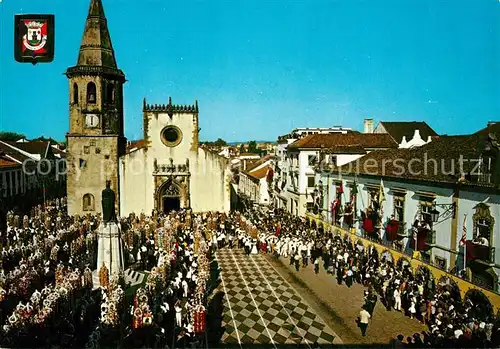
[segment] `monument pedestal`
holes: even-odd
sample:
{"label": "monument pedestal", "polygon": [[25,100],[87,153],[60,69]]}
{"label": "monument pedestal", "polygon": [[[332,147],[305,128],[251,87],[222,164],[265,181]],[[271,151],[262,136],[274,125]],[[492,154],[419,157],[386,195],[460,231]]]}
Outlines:
{"label": "monument pedestal", "polygon": [[121,228],[116,222],[109,222],[107,223],[101,223],[99,227],[98,240],[98,247],[97,270],[101,270],[100,269],[104,263],[109,272],[109,277],[110,281],[114,274],[117,274],[124,269],[124,264],[123,247],[121,237]]}

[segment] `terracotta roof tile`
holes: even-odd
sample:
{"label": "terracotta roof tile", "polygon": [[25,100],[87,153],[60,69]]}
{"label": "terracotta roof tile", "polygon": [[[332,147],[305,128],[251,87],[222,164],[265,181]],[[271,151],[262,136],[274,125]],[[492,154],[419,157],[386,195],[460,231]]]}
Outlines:
{"label": "terracotta roof tile", "polygon": [[385,148],[396,148],[398,145],[390,135],[386,134],[366,134],[351,132],[344,134],[340,133],[324,134],[317,134],[309,135],[290,144],[288,148],[290,149],[309,148],[332,148],[339,152],[349,151],[355,148],[360,152],[360,148],[366,149]]}
{"label": "terracotta roof tile", "polygon": [[253,177],[259,179],[265,178],[267,174],[269,166],[270,165],[268,165],[254,171],[247,172],[247,174],[248,174]]}
{"label": "terracotta roof tile", "polygon": [[486,127],[476,132],[476,134],[484,134],[486,135],[490,133],[500,133],[500,122],[493,122]]}
{"label": "terracotta roof tile", "polygon": [[420,136],[425,142],[429,136],[432,137],[439,135],[425,122],[421,121],[399,122],[384,122],[382,121],[379,123],[383,125],[387,133],[393,137],[396,142],[400,143],[405,135],[406,141],[410,141],[414,137],[415,130],[419,130]]}
{"label": "terracotta roof tile", "polygon": [[20,166],[19,164],[13,161],[6,159],[0,158],[0,168],[14,167],[19,166]]}
{"label": "terracotta roof tile", "polygon": [[126,151],[126,153],[130,153],[132,150],[136,150],[144,148],[147,146],[147,142],[143,139],[139,140],[131,141],[130,142],[127,146]]}
{"label": "terracotta roof tile", "polygon": [[31,158],[27,156],[14,149],[8,145],[4,144],[0,141],[0,153],[3,153],[15,159],[20,162],[23,162]]}
{"label": "terracotta roof tile", "polygon": [[[417,148],[380,150],[374,151],[350,163],[334,169],[334,172],[342,171],[344,173],[373,175],[384,177],[392,177],[454,183],[462,176],[461,166],[465,174],[476,170],[475,168],[486,143],[487,135],[474,134],[476,135],[442,136],[425,145]],[[460,165],[460,158],[464,159]]]}
{"label": "terracotta roof tile", "polygon": [[33,141],[23,142],[5,141],[5,143],[7,143],[14,147],[15,147],[30,154],[36,155],[40,155],[43,157],[45,156],[49,143],[48,141]]}

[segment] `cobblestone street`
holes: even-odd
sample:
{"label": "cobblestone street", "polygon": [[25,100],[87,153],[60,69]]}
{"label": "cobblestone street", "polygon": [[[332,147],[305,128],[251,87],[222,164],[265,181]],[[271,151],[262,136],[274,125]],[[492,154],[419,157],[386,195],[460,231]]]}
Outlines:
{"label": "cobblestone street", "polygon": [[275,260],[271,255],[263,254],[246,256],[242,250],[234,249],[222,249],[217,252],[217,259],[221,272],[222,281],[216,291],[224,294],[224,305],[222,326],[224,330],[221,340],[223,344],[300,344],[312,346],[316,342],[320,344],[388,344],[397,334],[409,335],[426,329],[419,321],[409,319],[399,312],[388,311],[378,301],[366,337],[362,337],[355,321],[363,304],[363,286],[355,284],[350,289],[343,285],[338,285],[335,279],[323,270],[316,276],[311,265],[296,272],[286,259]]}
{"label": "cobblestone street", "polygon": [[315,343],[322,344],[342,344],[341,340],[304,299],[276,270],[262,255],[254,255],[246,256],[242,250],[221,249],[217,253],[217,260],[222,270],[222,282],[218,290],[224,292],[225,296],[223,322],[224,333],[221,341],[226,344],[302,344],[311,346]]}

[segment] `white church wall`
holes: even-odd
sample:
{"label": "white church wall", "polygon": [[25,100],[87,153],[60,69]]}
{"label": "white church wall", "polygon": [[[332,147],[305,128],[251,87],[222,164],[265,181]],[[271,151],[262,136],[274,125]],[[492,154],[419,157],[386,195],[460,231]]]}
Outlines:
{"label": "white church wall", "polygon": [[[121,201],[122,215],[127,215],[132,212],[150,214],[155,206],[155,182],[153,174],[155,158],[158,166],[169,165],[172,158],[174,165],[185,165],[189,160],[190,182],[190,203],[193,211],[230,211],[230,189],[229,184],[230,176],[229,161],[225,158],[196,146],[197,138],[197,113],[174,113],[171,118],[167,113],[157,112],[147,112],[145,118],[146,148],[135,151],[122,157],[120,163],[121,179],[121,192],[128,198]],[[177,127],[183,136],[176,146],[170,147],[163,143],[161,136],[163,129],[170,125]]]}
{"label": "white church wall", "polygon": [[120,159],[120,190],[121,194],[120,207],[121,216],[127,216],[131,213],[139,214],[143,212],[148,214],[152,211],[146,211],[148,193],[147,188],[151,186],[147,183],[149,178],[152,182],[151,173],[148,177],[144,167],[145,162],[145,149],[141,149],[124,155]]}

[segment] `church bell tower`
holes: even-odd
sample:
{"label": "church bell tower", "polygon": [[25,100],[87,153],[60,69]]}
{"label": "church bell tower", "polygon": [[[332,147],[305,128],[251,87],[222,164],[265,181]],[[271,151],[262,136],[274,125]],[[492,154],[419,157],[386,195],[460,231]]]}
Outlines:
{"label": "church bell tower", "polygon": [[116,194],[117,211],[119,214],[119,157],[125,153],[126,141],[124,134],[123,109],[123,85],[126,81],[124,73],[118,69],[101,0],[91,0],[76,66],[68,68],[65,74],[69,80],[69,131],[66,136],[67,140],[67,181],[68,211],[70,215],[101,212],[101,192],[105,188],[107,180],[111,181],[111,188]]}

